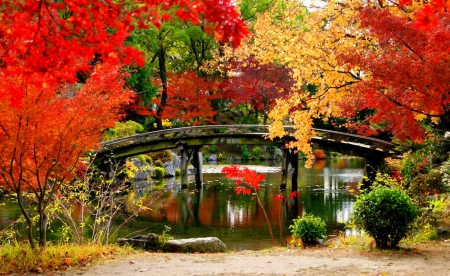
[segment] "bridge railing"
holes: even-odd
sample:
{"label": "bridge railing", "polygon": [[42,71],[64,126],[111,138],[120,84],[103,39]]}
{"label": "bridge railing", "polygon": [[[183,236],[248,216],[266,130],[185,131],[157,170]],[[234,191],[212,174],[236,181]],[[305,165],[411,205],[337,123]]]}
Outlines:
{"label": "bridge railing", "polygon": [[[101,150],[110,150],[114,148],[131,145],[138,145],[138,144],[167,139],[182,139],[188,137],[217,136],[223,136],[250,133],[263,136],[268,134],[268,125],[261,125],[253,124],[251,125],[212,125],[176,128],[155,131],[129,136],[107,141],[101,143]],[[385,151],[393,151],[393,143],[384,140],[347,133],[329,130],[314,128],[313,130],[317,133],[316,139],[329,140],[344,143],[355,143],[365,145],[367,145],[367,147],[379,149]],[[285,130],[288,134],[292,134],[295,130],[293,126],[284,126]]]}

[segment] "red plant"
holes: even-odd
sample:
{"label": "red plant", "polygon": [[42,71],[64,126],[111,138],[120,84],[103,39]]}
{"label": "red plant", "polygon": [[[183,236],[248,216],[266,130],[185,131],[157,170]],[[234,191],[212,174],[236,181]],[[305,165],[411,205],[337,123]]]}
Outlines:
{"label": "red plant", "polygon": [[254,192],[256,200],[259,205],[263,211],[269,230],[272,240],[274,247],[276,244],[268,217],[264,207],[260,200],[258,193],[260,187],[259,182],[265,179],[265,174],[258,174],[255,170],[251,170],[245,167],[241,168],[237,165],[232,166],[227,166],[222,169],[222,173],[225,173],[225,178],[234,179],[237,186],[234,191],[238,194],[248,195]]}
{"label": "red plant", "polygon": [[314,150],[314,155],[316,159],[325,159],[327,157],[324,151],[319,149],[318,150]]}

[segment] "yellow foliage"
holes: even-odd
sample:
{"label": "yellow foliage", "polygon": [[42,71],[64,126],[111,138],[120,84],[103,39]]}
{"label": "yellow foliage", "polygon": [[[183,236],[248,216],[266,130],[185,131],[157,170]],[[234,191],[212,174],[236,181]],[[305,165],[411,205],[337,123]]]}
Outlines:
{"label": "yellow foliage", "polygon": [[[290,143],[288,147],[295,148],[311,157],[313,156],[310,141],[314,134],[312,130],[312,118],[319,118],[326,120],[331,116],[341,117],[343,110],[338,106],[348,99],[352,92],[352,85],[363,79],[370,78],[370,73],[366,72],[362,73],[358,68],[347,68],[345,64],[339,64],[337,57],[341,54],[359,52],[366,47],[371,47],[376,40],[366,30],[361,28],[357,17],[360,9],[365,7],[372,6],[380,8],[388,8],[397,15],[412,16],[411,12],[420,7],[420,3],[416,2],[404,9],[400,9],[396,6],[382,1],[348,0],[328,0],[327,5],[310,12],[300,1],[283,1],[285,9],[281,9],[275,3],[273,9],[261,15],[254,21],[252,26],[253,34],[243,45],[234,52],[227,50],[227,56],[239,60],[243,60],[252,55],[261,63],[276,63],[292,69],[292,76],[296,84],[293,90],[285,92],[287,97],[283,100],[278,100],[276,107],[271,110],[268,115],[273,121],[270,127],[270,138],[278,137],[285,134],[283,126],[287,119],[297,129],[292,135],[297,139]],[[315,94],[304,90],[305,84],[315,84],[318,90]]]}

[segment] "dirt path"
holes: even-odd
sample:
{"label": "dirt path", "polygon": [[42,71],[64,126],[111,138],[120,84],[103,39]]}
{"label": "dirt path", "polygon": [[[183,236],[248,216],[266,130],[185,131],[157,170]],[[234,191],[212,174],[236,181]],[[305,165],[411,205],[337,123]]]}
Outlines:
{"label": "dirt path", "polygon": [[151,253],[129,256],[124,259],[109,261],[104,264],[66,271],[61,275],[70,276],[81,275],[85,276],[100,275],[156,275],[160,276],[201,275],[311,275],[315,276],[336,275],[408,275],[446,276],[450,275],[450,244],[436,245],[397,251],[368,251],[352,249],[340,249],[316,248],[296,250],[290,249],[275,249],[268,252],[242,252],[219,254],[187,254],[165,253]]}

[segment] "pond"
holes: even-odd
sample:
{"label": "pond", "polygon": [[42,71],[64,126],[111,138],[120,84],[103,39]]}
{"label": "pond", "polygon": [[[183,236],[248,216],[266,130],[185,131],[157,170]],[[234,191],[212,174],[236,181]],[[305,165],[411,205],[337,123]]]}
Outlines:
{"label": "pond", "polygon": [[[131,237],[141,234],[153,233],[161,234],[167,225],[171,230],[167,233],[175,238],[210,237],[217,237],[224,242],[229,250],[239,251],[246,250],[262,250],[273,245],[263,212],[251,195],[237,195],[234,191],[234,182],[225,178],[220,171],[226,164],[210,164],[204,163],[204,184],[201,190],[196,190],[194,176],[190,176],[188,189],[181,189],[180,180],[175,178],[158,181],[153,180],[135,183],[136,191],[133,195],[135,200],[141,197],[145,200],[154,200],[155,191],[166,191],[151,204],[151,210],[144,212],[126,225],[121,227],[117,237]],[[345,223],[351,214],[355,197],[347,190],[356,189],[364,174],[365,160],[360,158],[340,158],[315,161],[311,169],[306,169],[303,162],[299,161],[298,187],[300,194],[298,198],[281,201],[274,198],[280,192],[279,185],[281,178],[281,163],[272,161],[242,163],[240,166],[246,166],[266,174],[265,180],[261,184],[260,197],[265,207],[277,245],[286,245],[290,234],[288,227],[296,217],[306,213],[311,213],[325,219],[328,234],[334,234],[344,230]],[[9,204],[0,208],[0,230],[20,214],[17,204]],[[288,198],[291,191],[290,182],[283,197]],[[19,225],[21,233],[25,233],[25,225]],[[49,232],[50,239],[54,236]]]}
{"label": "pond", "polygon": [[[152,205],[152,210],[141,215],[134,221],[122,230],[121,236],[146,227],[145,233],[153,232],[159,234],[164,230],[165,224],[171,228],[170,235],[176,238],[207,237],[211,236],[218,237],[227,245],[228,249],[237,251],[246,250],[260,250],[273,245],[264,215],[252,195],[237,195],[234,191],[234,182],[225,178],[220,172],[224,165],[212,165],[204,164],[203,171],[204,184],[202,190],[195,190],[195,179],[190,179],[188,189],[182,190],[179,182],[174,179],[166,180],[162,183],[158,182],[136,184],[142,196],[150,195],[152,190],[162,186],[166,189],[167,193]],[[286,245],[290,233],[288,228],[294,218],[305,213],[311,213],[320,217],[326,221],[328,234],[334,234],[344,230],[345,223],[349,218],[356,197],[347,191],[357,189],[364,173],[365,160],[360,158],[340,158],[328,160],[316,160],[311,169],[306,169],[303,162],[299,162],[298,188],[300,193],[300,197],[283,202],[275,199],[276,194],[280,194],[279,185],[281,178],[281,164],[271,161],[254,163],[250,162],[239,164],[266,174],[266,178],[261,184],[260,197],[263,202],[270,221],[277,245]],[[291,191],[289,182],[284,197],[288,198]]]}

